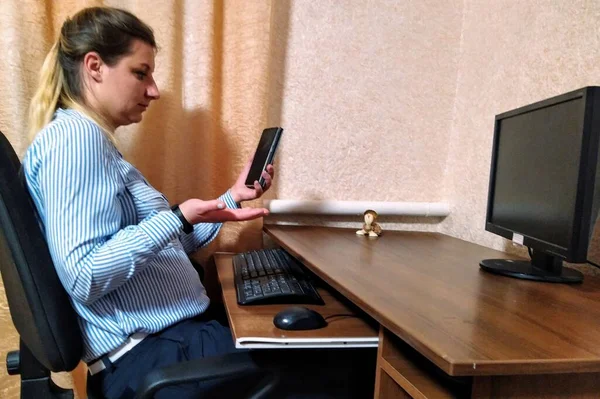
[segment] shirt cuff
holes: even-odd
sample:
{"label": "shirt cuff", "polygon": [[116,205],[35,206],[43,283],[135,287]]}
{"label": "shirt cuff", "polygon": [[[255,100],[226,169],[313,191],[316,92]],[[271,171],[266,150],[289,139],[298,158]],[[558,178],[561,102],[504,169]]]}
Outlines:
{"label": "shirt cuff", "polygon": [[229,190],[218,198],[224,202],[229,209],[239,209],[241,208],[238,203],[235,202],[231,194],[231,190]]}

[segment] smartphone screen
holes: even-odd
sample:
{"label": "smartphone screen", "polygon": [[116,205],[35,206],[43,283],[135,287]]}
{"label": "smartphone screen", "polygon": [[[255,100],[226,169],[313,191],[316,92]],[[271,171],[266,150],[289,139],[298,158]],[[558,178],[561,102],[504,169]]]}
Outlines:
{"label": "smartphone screen", "polygon": [[264,188],[264,180],[261,175],[266,168],[268,164],[272,163],[279,140],[283,129],[278,127],[264,129],[263,131],[254,156],[253,161],[246,180],[245,185],[248,187],[254,187],[254,181],[259,181],[260,185]]}

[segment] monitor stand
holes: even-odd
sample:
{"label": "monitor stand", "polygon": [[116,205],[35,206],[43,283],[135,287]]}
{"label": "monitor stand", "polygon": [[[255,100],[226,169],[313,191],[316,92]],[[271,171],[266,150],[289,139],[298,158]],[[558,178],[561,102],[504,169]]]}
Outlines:
{"label": "monitor stand", "polygon": [[517,278],[556,283],[581,283],[583,279],[583,274],[576,270],[570,268],[564,267],[561,259],[540,251],[533,251],[533,253],[531,261],[525,261],[501,259],[485,259],[480,262],[480,267],[485,271]]}

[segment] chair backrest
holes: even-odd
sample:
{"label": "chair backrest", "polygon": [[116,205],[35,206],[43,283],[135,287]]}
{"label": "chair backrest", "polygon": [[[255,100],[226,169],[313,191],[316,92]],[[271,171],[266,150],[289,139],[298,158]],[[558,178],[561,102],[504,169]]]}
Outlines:
{"label": "chair backrest", "polygon": [[0,132],[0,271],[3,281],[12,319],[22,341],[41,364],[51,371],[69,371],[75,368],[81,358],[83,345],[76,315],[55,270],[48,247],[36,216],[36,211],[20,171],[21,165],[15,151],[4,135]]}

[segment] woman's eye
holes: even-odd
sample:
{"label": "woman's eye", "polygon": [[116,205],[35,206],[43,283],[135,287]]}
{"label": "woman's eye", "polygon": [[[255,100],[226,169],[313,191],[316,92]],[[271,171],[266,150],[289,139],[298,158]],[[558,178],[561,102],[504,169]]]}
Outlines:
{"label": "woman's eye", "polygon": [[137,75],[138,80],[144,80],[147,75],[145,72],[137,71],[135,73],[136,77]]}

